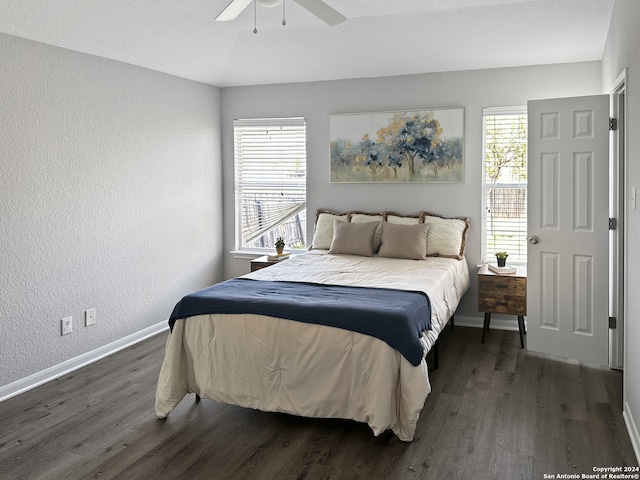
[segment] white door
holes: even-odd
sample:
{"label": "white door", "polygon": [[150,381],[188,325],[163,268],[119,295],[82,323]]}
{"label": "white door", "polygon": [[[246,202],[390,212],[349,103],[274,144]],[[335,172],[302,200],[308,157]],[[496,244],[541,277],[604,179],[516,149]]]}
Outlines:
{"label": "white door", "polygon": [[598,96],[532,101],[528,102],[528,281],[527,346],[529,350],[561,356],[601,365],[608,365],[608,220],[609,132],[608,128],[609,96]]}

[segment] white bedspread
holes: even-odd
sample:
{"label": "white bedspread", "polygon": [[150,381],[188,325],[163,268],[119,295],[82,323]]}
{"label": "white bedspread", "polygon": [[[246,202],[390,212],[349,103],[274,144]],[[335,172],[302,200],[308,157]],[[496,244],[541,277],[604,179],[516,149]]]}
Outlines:
{"label": "white bedspread", "polygon": [[[401,440],[410,441],[413,437],[419,414],[430,391],[426,360],[415,368],[398,352],[379,339],[336,328],[256,315],[203,315],[177,321],[167,341],[165,357],[160,373],[156,396],[156,413],[161,418],[167,416],[188,392],[194,392],[204,398],[261,410],[281,412],[308,417],[345,418],[368,423],[376,436],[390,428]],[[324,252],[309,252],[245,276],[261,280],[280,280],[418,290],[429,294],[432,308],[432,329],[422,337],[426,352],[431,348],[441,330],[455,311],[460,299],[469,287],[469,271],[465,260],[433,258],[423,261],[338,255],[329,255]]]}

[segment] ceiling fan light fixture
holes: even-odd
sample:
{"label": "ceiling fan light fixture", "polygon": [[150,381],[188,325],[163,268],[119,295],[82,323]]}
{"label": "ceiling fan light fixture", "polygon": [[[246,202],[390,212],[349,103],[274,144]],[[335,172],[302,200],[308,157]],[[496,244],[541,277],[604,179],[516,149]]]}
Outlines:
{"label": "ceiling fan light fixture", "polygon": [[266,7],[276,7],[283,3],[283,0],[257,0],[260,4]]}
{"label": "ceiling fan light fixture", "polygon": [[[232,0],[227,6],[215,19],[217,21],[225,21],[234,20],[247,7],[253,2],[254,6],[254,22],[256,15],[255,11],[257,2],[263,6],[270,7],[283,6],[283,25],[286,25],[285,14],[285,0]],[[345,21],[346,17],[338,12],[327,4],[322,0],[294,0],[294,2],[308,11],[330,26],[335,26]]]}

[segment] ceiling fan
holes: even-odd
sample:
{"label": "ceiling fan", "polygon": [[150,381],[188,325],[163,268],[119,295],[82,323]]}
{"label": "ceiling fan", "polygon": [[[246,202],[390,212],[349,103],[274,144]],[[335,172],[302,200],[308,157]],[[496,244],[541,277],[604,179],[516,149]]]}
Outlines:
{"label": "ceiling fan", "polygon": [[[329,25],[334,26],[346,21],[346,17],[341,14],[327,4],[322,0],[292,0]],[[251,3],[255,1],[263,6],[274,7],[283,4],[284,0],[232,0],[226,8],[216,17],[215,21],[228,21],[233,20]]]}

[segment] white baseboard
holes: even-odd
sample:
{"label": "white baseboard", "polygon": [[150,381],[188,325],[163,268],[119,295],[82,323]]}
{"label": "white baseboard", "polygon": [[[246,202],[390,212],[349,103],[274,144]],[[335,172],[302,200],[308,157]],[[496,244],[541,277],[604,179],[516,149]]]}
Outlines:
{"label": "white baseboard", "polygon": [[[513,316],[509,318],[503,318],[492,316],[490,324],[490,329],[518,331],[517,317]],[[484,321],[483,317],[479,317],[461,316],[455,315],[455,326],[467,327],[482,328]],[[525,321],[525,328],[526,326],[526,319]]]}
{"label": "white baseboard", "polygon": [[625,399],[624,403],[623,416],[627,429],[634,451],[636,456],[636,460],[640,463],[640,436],[635,422],[628,403]]}
{"label": "white baseboard", "polygon": [[8,399],[55,379],[74,371],[142,341],[163,331],[168,329],[168,323],[166,320],[146,328],[140,331],[81,355],[4,386],[0,388],[0,402]]}

